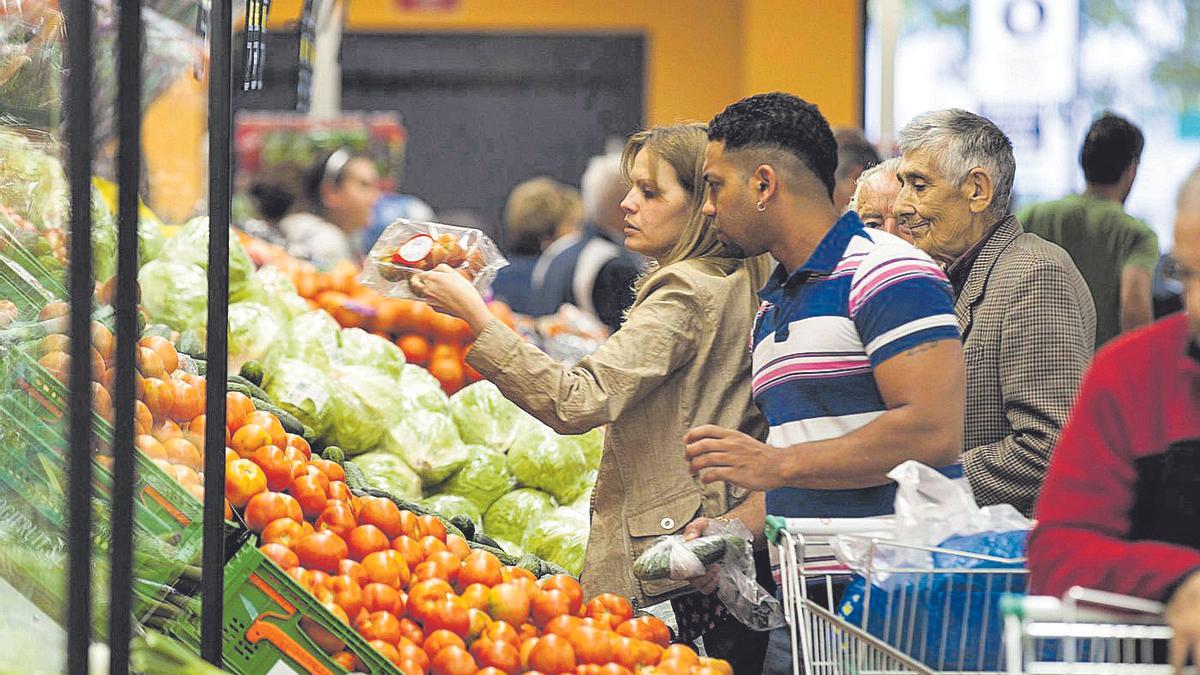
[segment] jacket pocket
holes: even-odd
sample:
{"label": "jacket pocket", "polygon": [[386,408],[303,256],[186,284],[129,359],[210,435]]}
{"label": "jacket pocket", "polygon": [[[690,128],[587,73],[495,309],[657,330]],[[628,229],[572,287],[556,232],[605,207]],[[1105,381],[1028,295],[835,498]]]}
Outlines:
{"label": "jacket pocket", "polygon": [[[627,528],[630,538],[630,548],[632,555],[630,562],[631,569],[634,560],[653,545],[662,536],[676,534],[680,534],[685,526],[698,516],[702,506],[702,495],[694,490],[666,498],[632,515],[627,518]],[[687,587],[687,581],[664,580],[638,581],[646,597],[658,596]]]}

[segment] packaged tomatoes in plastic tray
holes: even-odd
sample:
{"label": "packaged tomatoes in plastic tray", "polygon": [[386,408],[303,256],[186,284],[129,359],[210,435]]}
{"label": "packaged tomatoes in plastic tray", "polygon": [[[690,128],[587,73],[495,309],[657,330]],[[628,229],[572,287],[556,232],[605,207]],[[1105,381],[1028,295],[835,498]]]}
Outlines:
{"label": "packaged tomatoes in plastic tray", "polygon": [[388,226],[371,249],[358,280],[363,286],[373,288],[385,296],[412,299],[420,297],[409,288],[409,280],[415,274],[431,270],[442,264],[448,265],[469,280],[481,293],[489,287],[499,270],[508,265],[495,243],[480,230],[452,225],[422,222],[400,219]]}

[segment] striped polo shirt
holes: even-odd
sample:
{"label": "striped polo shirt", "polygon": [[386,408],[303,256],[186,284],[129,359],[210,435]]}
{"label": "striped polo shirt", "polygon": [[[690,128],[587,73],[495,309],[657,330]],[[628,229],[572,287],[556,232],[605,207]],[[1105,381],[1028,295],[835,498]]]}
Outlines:
{"label": "striped polo shirt", "polygon": [[[874,376],[874,368],[893,356],[926,342],[959,338],[951,288],[944,273],[929,256],[899,238],[879,230],[865,228],[857,214],[849,211],[832,227],[805,264],[790,275],[780,265],[760,293],[762,303],[753,333],[753,396],[771,426],[767,444],[780,448],[843,436],[871,422],[887,410]],[[779,489],[767,492],[767,513],[790,517],[861,517],[893,513],[894,483],[882,486],[848,490]],[[950,467],[942,472],[961,476],[961,467]]]}

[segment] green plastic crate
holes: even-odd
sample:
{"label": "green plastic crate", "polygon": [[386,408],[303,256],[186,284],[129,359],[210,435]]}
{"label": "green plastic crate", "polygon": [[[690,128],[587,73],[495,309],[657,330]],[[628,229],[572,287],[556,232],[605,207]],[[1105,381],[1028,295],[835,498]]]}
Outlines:
{"label": "green plastic crate", "polygon": [[[366,667],[367,672],[399,675],[400,671],[369,645],[364,638],[329,612],[306,590],[251,544],[247,543],[227,564],[224,577],[223,666],[229,671],[243,675],[258,675],[262,673],[340,673],[345,672],[305,631],[302,624],[319,626],[342,642],[345,650],[355,654]],[[194,609],[190,614],[168,626],[166,632],[195,650],[199,650],[199,615]]]}

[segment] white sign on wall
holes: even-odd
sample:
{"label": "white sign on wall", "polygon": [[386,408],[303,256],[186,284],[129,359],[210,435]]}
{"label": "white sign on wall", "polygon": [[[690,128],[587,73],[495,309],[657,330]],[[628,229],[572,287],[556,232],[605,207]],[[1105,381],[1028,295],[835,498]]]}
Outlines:
{"label": "white sign on wall", "polygon": [[1077,86],[1079,0],[972,0],[970,4],[970,61],[971,85],[981,100],[994,104],[1033,104],[1065,101],[1074,98]]}

